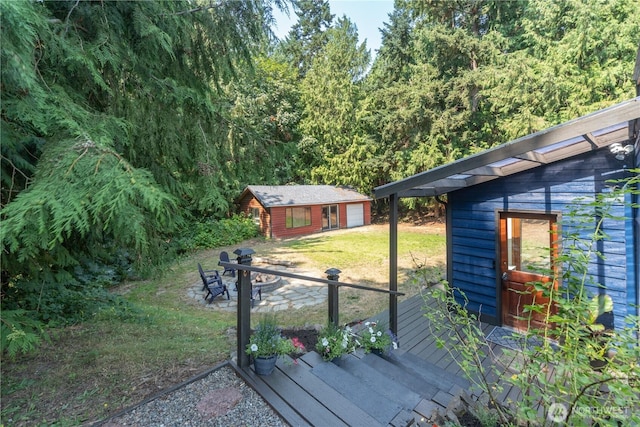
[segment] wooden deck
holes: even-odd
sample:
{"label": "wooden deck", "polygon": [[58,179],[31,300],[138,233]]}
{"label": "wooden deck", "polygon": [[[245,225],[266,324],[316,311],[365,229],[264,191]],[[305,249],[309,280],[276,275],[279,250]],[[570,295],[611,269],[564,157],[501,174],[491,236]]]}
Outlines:
{"label": "wooden deck", "polygon": [[[324,362],[316,352],[310,352],[299,358],[297,364],[280,360],[275,371],[270,376],[257,376],[251,367],[243,370],[238,369],[239,374],[264,397],[271,406],[292,426],[374,426],[378,425],[407,426],[430,417],[434,409],[446,407],[455,396],[465,392],[473,398],[479,398],[480,390],[467,380],[447,350],[438,348],[427,319],[423,314],[426,309],[424,300],[418,295],[398,304],[398,337],[400,348],[383,357],[360,352],[344,357],[340,366]],[[503,347],[492,343],[486,351],[487,355],[483,362],[486,366],[495,365],[503,375],[513,361],[503,353]],[[500,401],[517,400],[518,391],[506,386],[500,396]],[[388,313],[381,313],[373,318],[386,321]],[[482,328],[486,335],[494,326],[482,324]]]}

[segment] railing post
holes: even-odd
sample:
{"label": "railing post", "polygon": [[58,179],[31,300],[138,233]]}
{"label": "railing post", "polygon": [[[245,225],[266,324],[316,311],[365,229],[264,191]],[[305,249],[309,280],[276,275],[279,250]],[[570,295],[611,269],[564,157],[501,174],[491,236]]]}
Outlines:
{"label": "railing post", "polygon": [[[249,365],[249,358],[245,351],[248,344],[249,344],[251,323],[250,315],[251,307],[251,273],[246,270],[242,270],[238,269],[237,289],[238,293],[237,300],[237,361],[239,368],[247,368]],[[238,265],[251,265],[252,259],[251,255],[256,252],[249,248],[241,248],[234,251],[237,256]]]}
{"label": "railing post", "polygon": [[[398,195],[395,193],[389,196],[390,208],[389,222],[390,230],[390,237],[389,260],[390,264],[389,291],[398,291],[398,285],[397,281],[398,277],[398,224]],[[389,327],[392,333],[398,338],[398,319],[397,294],[389,294]]]}
{"label": "railing post", "polygon": [[[339,285],[328,284],[328,314],[329,322],[337,326],[339,322]],[[331,268],[325,271],[328,280],[338,281],[341,270],[335,268]]]}

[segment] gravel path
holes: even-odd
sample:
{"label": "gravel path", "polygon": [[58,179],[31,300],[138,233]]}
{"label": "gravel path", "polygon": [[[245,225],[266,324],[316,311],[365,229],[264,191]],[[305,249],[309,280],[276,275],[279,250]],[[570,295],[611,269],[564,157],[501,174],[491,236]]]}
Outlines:
{"label": "gravel path", "polygon": [[145,403],[124,414],[106,422],[102,427],[119,427],[130,426],[143,427],[152,426],[157,427],[242,426],[288,426],[266,403],[255,391],[236,375],[230,366],[223,366],[205,377]]}

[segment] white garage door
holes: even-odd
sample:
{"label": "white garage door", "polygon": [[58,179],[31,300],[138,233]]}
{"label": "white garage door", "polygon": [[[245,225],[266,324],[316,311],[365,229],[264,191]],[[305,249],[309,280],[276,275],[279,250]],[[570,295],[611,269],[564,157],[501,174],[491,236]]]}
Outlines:
{"label": "white garage door", "polygon": [[350,204],[346,206],[347,220],[347,228],[353,227],[360,226],[364,225],[364,209],[363,204]]}

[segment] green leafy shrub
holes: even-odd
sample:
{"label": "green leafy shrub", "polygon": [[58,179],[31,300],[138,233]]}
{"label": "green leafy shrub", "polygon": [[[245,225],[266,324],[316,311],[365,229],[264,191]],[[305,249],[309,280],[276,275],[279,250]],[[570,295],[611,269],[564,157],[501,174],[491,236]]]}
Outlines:
{"label": "green leafy shrub", "polygon": [[221,219],[217,220],[209,218],[193,223],[178,239],[179,250],[184,251],[190,251],[202,249],[207,249],[231,245],[259,235],[259,230],[252,218],[244,215],[235,214],[230,218]]}
{"label": "green leafy shrub", "polygon": [[108,290],[113,286],[132,276],[134,271],[132,263],[124,253],[119,253],[108,260],[92,259],[87,256],[79,257],[81,263],[55,271],[44,271],[46,274],[33,277],[25,274],[15,276],[3,283],[2,308],[2,338],[0,342],[0,352],[13,356],[34,350],[42,340],[47,338],[46,328],[78,323],[92,318],[99,314],[103,317],[107,315],[124,321],[139,316],[139,311],[132,304]]}
{"label": "green leafy shrub", "polygon": [[33,314],[21,309],[9,310],[3,308],[0,324],[0,344],[2,352],[12,358],[21,353],[27,353],[34,350],[41,342],[44,339],[48,340],[49,338],[45,330],[45,324],[39,320]]}

